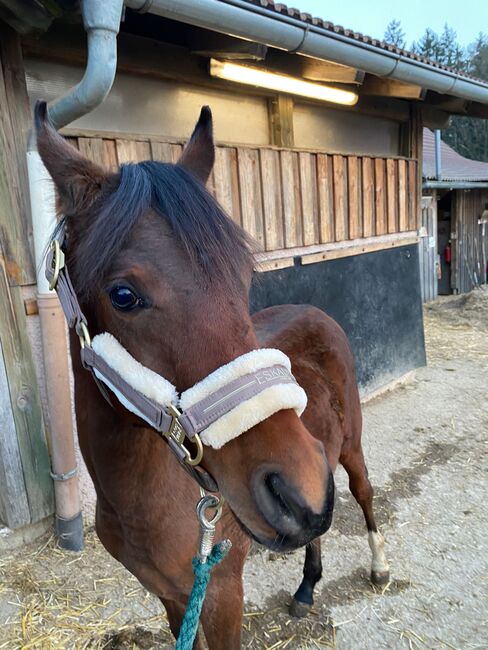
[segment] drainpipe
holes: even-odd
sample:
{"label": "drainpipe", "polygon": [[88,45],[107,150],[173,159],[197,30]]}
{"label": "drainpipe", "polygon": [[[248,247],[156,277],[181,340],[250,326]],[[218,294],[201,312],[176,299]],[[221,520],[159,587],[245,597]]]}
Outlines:
{"label": "drainpipe", "polygon": [[442,181],[442,170],[441,147],[441,131],[437,128],[434,133],[435,137],[435,177],[437,181]]}
{"label": "drainpipe", "polygon": [[[27,154],[30,196],[37,275],[37,297],[40,321],[49,417],[48,434],[56,504],[55,525],[59,545],[66,550],[79,551],[84,547],[83,527],[75,453],[69,374],[69,355],[64,316],[56,294],[50,290],[44,274],[44,259],[47,245],[56,224],[55,199],[53,183],[37,152],[35,134],[31,134]],[[68,94],[54,101],[49,108],[49,116],[58,129],[92,110],[102,102],[110,91],[115,77],[117,58],[117,40],[124,0],[81,0],[84,27],[87,33],[88,59],[84,77]]]}
{"label": "drainpipe", "polygon": [[258,2],[252,3],[247,0],[126,0],[126,6],[137,11],[150,13],[241,38],[284,50],[350,66],[380,77],[391,78],[472,101],[488,104],[488,83],[464,77],[454,72],[432,66],[397,52],[387,50],[369,43],[340,34],[317,25],[305,23],[283,13],[268,10]]}

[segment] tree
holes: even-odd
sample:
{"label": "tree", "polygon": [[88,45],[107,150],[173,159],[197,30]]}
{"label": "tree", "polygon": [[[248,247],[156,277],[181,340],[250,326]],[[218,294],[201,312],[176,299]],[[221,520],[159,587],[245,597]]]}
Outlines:
{"label": "tree", "polygon": [[432,29],[428,28],[424,31],[424,35],[420,38],[418,42],[413,42],[411,49],[414,53],[439,62],[439,58],[442,56],[439,36]]}
{"label": "tree", "polygon": [[401,49],[405,48],[406,41],[405,40],[405,32],[402,30],[400,21],[394,19],[389,22],[386,29],[384,33],[384,40],[388,43],[395,45]]}

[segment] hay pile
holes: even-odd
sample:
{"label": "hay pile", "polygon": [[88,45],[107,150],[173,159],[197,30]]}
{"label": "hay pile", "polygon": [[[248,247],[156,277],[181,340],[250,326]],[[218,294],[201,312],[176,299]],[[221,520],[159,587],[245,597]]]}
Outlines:
{"label": "hay pile", "polygon": [[86,533],[86,549],[81,553],[68,553],[57,548],[53,537],[0,557],[0,649],[11,650],[17,649],[56,650],[110,649],[155,648],[169,649],[173,647],[172,638],[162,607],[157,599],[145,591],[134,577],[109,556],[98,540],[93,530]]}
{"label": "hay pile", "polygon": [[442,297],[426,305],[424,309],[424,322],[427,352],[429,360],[434,360],[464,358],[488,358],[488,289],[476,289],[466,294]]}

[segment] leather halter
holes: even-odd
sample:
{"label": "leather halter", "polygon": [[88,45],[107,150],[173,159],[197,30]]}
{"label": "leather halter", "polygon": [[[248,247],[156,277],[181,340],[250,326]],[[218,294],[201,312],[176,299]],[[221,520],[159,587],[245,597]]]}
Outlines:
{"label": "leather halter", "polygon": [[[46,277],[50,284],[50,289],[56,290],[69,327],[74,329],[80,338],[82,366],[91,372],[97,385],[105,399],[112,405],[107,387],[118,397],[119,401],[144,420],[167,441],[171,450],[183,467],[201,487],[210,492],[218,492],[218,486],[214,478],[200,465],[203,455],[203,449],[200,433],[237,407],[273,386],[291,384],[297,386],[296,381],[288,368],[281,364],[265,367],[232,379],[181,412],[174,404],[160,404],[135,388],[100,355],[92,347],[86,319],[82,311],[67,268],[64,255],[65,231],[63,226],[52,239],[46,262]],[[196,445],[197,451],[194,458],[185,444],[185,438]],[[238,360],[248,355],[242,355]]]}

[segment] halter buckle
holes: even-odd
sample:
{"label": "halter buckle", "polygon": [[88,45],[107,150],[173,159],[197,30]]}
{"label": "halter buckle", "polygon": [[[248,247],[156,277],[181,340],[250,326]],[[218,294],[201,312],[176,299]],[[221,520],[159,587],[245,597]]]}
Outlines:
{"label": "halter buckle", "polygon": [[52,273],[52,277],[49,283],[49,288],[51,291],[55,289],[58,281],[60,271],[65,265],[65,256],[57,239],[54,239],[51,243],[52,260],[51,267]]}
{"label": "halter buckle", "polygon": [[203,457],[203,445],[199,435],[195,434],[192,438],[192,442],[195,442],[197,448],[195,457],[193,459],[190,452],[185,446],[184,443],[186,437],[186,433],[179,420],[181,413],[174,405],[170,404],[167,408],[167,412],[173,418],[167,432],[162,432],[165,437],[169,440],[171,440],[182,450],[185,455],[184,461],[191,466],[195,466],[199,464]]}

